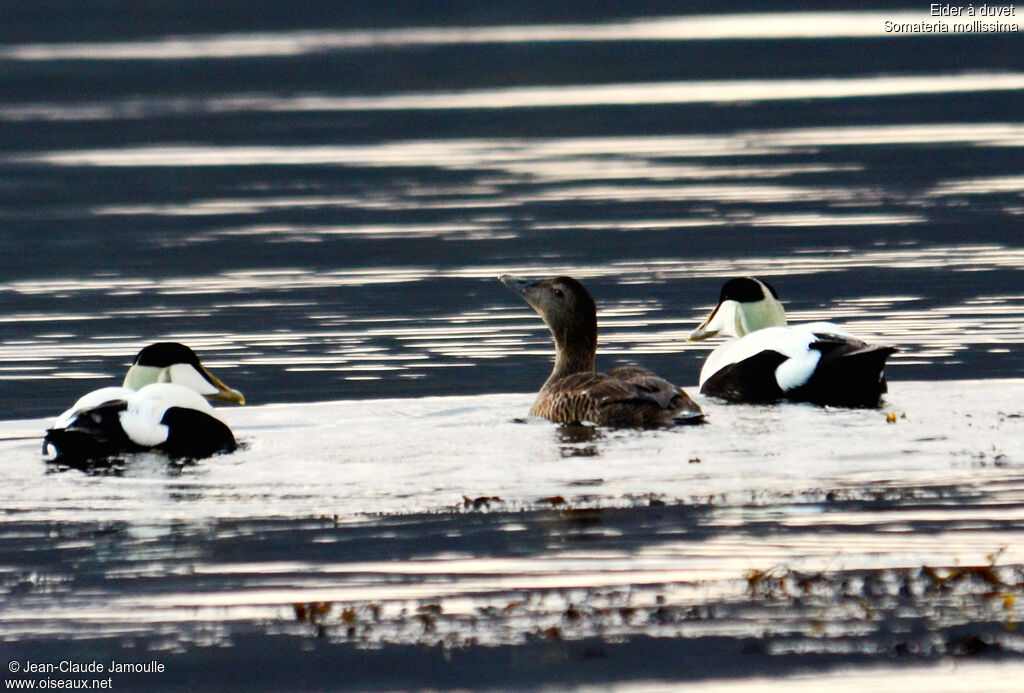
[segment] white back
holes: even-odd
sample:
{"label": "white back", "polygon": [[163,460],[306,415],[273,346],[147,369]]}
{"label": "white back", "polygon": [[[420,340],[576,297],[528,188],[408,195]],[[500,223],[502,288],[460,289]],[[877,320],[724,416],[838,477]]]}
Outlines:
{"label": "white back", "polygon": [[785,361],[776,368],[775,377],[778,384],[784,392],[800,387],[810,379],[821,358],[821,351],[808,347],[817,339],[817,334],[831,334],[846,338],[852,336],[836,325],[825,322],[817,322],[794,326],[767,327],[751,333],[742,338],[729,341],[720,346],[710,354],[701,370],[700,385],[722,368],[742,361],[764,351],[774,351],[786,357]]}
{"label": "white back", "polygon": [[132,441],[141,446],[156,446],[166,441],[169,433],[168,428],[160,422],[168,408],[175,407],[188,408],[206,413],[213,416],[213,408],[201,395],[186,387],[170,383],[156,383],[144,387],[128,399],[127,409],[120,414],[121,427]]}
{"label": "white back", "polygon": [[129,388],[112,386],[98,389],[85,394],[76,401],[74,405],[57,417],[52,427],[56,429],[67,427],[77,416],[82,410],[93,408],[115,400],[127,400],[136,393]]}

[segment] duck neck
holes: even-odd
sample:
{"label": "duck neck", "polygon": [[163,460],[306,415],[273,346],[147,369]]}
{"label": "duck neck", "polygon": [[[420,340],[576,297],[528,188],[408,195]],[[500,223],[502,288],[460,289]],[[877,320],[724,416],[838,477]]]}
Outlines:
{"label": "duck neck", "polygon": [[136,391],[147,385],[159,382],[165,382],[169,380],[166,376],[166,369],[153,366],[133,365],[128,371],[123,382],[123,387]]}
{"label": "duck neck", "polygon": [[756,303],[744,304],[737,317],[737,336],[741,337],[752,332],[769,327],[784,326],[788,323],[782,304],[770,298],[766,299]]}
{"label": "duck neck", "polygon": [[556,346],[556,357],[553,371],[543,386],[546,387],[567,376],[579,373],[589,373],[594,371],[597,336],[595,324],[592,328],[588,325],[586,330],[580,330],[578,325],[574,330],[552,331]]}

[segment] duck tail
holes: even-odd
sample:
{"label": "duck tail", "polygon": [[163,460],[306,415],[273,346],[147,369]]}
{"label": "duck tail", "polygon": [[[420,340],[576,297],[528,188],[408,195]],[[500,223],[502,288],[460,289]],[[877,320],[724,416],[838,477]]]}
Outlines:
{"label": "duck tail", "polygon": [[849,349],[839,349],[824,353],[814,376],[806,386],[808,393],[807,399],[825,404],[858,407],[875,407],[879,405],[880,397],[889,390],[883,371],[888,357],[899,350],[895,347],[862,344]]}
{"label": "duck tail", "polygon": [[42,453],[48,461],[73,465],[79,462],[109,458],[132,447],[131,441],[127,439],[119,423],[119,415],[126,407],[125,401],[115,401],[104,405],[82,411],[65,427],[47,429],[44,437]]}

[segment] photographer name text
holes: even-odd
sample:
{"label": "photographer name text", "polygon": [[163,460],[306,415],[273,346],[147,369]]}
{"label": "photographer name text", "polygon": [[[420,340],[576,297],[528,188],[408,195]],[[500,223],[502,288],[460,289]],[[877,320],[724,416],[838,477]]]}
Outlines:
{"label": "photographer name text", "polygon": [[124,662],[112,661],[105,663],[96,661],[80,662],[69,660],[62,660],[58,662],[11,661],[8,668],[10,672],[15,673],[32,674],[36,673],[47,674],[60,673],[91,674],[110,673],[114,674],[131,673],[165,673],[165,664],[152,660],[145,662]]}

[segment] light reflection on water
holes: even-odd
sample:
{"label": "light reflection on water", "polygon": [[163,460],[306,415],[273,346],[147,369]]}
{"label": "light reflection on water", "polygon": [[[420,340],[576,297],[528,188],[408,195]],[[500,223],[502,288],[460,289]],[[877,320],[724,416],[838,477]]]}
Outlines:
{"label": "light reflection on water", "polygon": [[747,38],[842,37],[883,36],[886,20],[897,23],[920,22],[928,17],[922,12],[801,12],[672,17],[634,20],[623,22],[564,25],[481,26],[413,28],[347,31],[314,31],[163,38],[150,41],[74,44],[30,44],[4,47],[0,52],[0,59],[35,61],[66,60],[168,60],[270,56],[280,57],[332,51],[476,43],[515,43],[584,41],[697,40]]}
{"label": "light reflection on water", "polygon": [[[538,374],[551,349],[542,325],[493,283],[497,274],[566,275],[635,289],[631,297],[597,293],[602,325],[601,349],[611,360],[689,354],[668,367],[683,384],[693,380],[706,346],[685,344],[685,335],[710,307],[722,279],[740,274],[771,277],[797,320],[834,320],[866,338],[899,346],[889,378],[898,380],[901,367],[944,368],[1002,350],[1020,351],[1022,298],[1014,292],[934,291],[941,284],[1024,271],[1024,251],[1005,242],[925,241],[934,223],[968,198],[1013,219],[1023,208],[1019,175],[947,177],[905,188],[876,181],[865,147],[1021,147],[1024,129],[1013,123],[937,124],[772,129],[723,135],[388,141],[364,145],[296,147],[134,147],[8,155],[8,163],[78,170],[196,166],[234,167],[331,165],[354,170],[427,171],[392,177],[374,190],[325,195],[320,185],[301,195],[291,189],[230,197],[214,194],[175,201],[85,203],[81,215],[139,225],[180,218],[203,226],[183,233],[138,236],[161,252],[207,248],[212,252],[248,254],[322,246],[323,258],[346,257],[345,267],[279,266],[160,277],[124,273],[11,280],[0,284],[0,294],[96,306],[92,311],[16,311],[3,317],[29,337],[0,344],[0,353],[17,366],[0,373],[7,380],[116,377],[116,368],[146,340],[136,328],[119,338],[75,344],[66,335],[87,335],[86,325],[131,323],[134,315],[192,325],[161,334],[213,351],[212,364],[244,373],[337,373],[349,384],[392,377],[429,383],[462,382],[463,376],[437,375],[513,358],[534,358]],[[452,243],[466,259],[446,266],[412,261],[375,266],[347,258],[347,242],[396,244],[430,242]],[[842,273],[861,275],[866,290],[881,273],[891,276],[889,291],[873,289],[870,297],[807,295],[789,287],[794,278],[821,277],[829,282]],[[424,287],[416,298],[427,298],[445,281],[469,289],[431,307],[392,299],[375,312],[380,288]],[[745,228],[762,240],[738,246],[728,239],[710,256],[705,249]],[[773,236],[791,229],[804,234],[773,251],[758,252]],[[577,234],[600,255],[583,258],[563,234]],[[635,242],[653,244],[655,251],[624,258],[619,249]],[[899,277],[930,274],[928,286],[904,285]],[[816,246],[815,231],[851,233]],[[261,315],[266,333],[239,322],[246,315]],[[509,249],[554,240],[551,252]],[[871,244],[858,239],[872,227],[882,231]],[[628,306],[636,318],[627,324],[615,319]],[[354,221],[324,223],[324,215],[354,217]],[[441,172],[467,174],[456,183],[446,181]],[[334,310],[319,309],[326,296]]]}
{"label": "light reflection on water", "polygon": [[[79,300],[88,296],[188,297],[207,294],[217,298],[206,310],[196,311],[192,304],[147,311],[149,315],[202,317],[243,309],[273,314],[288,310],[305,314],[307,328],[264,332],[240,330],[228,336],[202,331],[167,335],[219,354],[210,365],[277,367],[286,371],[358,371],[379,376],[398,370],[413,376],[441,365],[475,366],[486,360],[521,355],[549,355],[552,349],[545,328],[528,308],[494,303],[502,294],[461,312],[430,317],[391,315],[378,318],[322,312],[314,301],[297,300],[301,295],[327,288],[417,283],[450,278],[492,282],[499,273],[516,272],[539,276],[568,273],[586,280],[606,278],[648,286],[748,274],[770,277],[835,273],[853,268],[940,269],[950,273],[1004,269],[1024,270],[1024,251],[997,246],[962,246],[882,249],[857,253],[799,254],[789,257],[756,257],[703,261],[666,259],[650,262],[623,262],[597,266],[541,263],[446,270],[385,268],[314,273],[287,270],[239,272],[213,276],[141,280],[117,277],[86,280],[37,280],[0,283],[0,292],[45,296],[67,293]],[[928,363],[973,348],[1015,347],[1021,343],[1020,317],[1024,312],[1024,294],[967,297],[953,304],[935,305],[920,294],[845,299],[811,307],[790,307],[791,322],[835,320],[865,338],[900,346],[892,362]],[[97,324],[131,316],[131,309],[82,314],[22,313],[3,318],[41,337],[0,343],[0,356],[8,365],[0,379],[69,378],[69,370],[53,365],[61,360],[116,356],[126,361],[145,343],[136,336],[114,337],[69,343],[67,334],[44,335],[54,321],[67,325]],[[644,301],[599,301],[600,352],[627,359],[653,353],[704,352],[707,345],[686,344],[686,335],[712,306],[716,295],[694,296],[694,313],[650,296]],[[250,297],[256,291],[282,298],[253,301]],[[107,370],[94,376],[112,376]]]}
{"label": "light reflection on water", "polygon": [[[514,139],[398,140],[371,145],[260,146],[150,146],[5,155],[2,160],[9,163],[35,163],[62,166],[210,166],[301,165],[329,164],[349,166],[408,167],[433,166],[443,169],[482,168],[534,174],[528,166],[537,166],[539,174],[558,172],[563,162],[595,157],[669,159],[680,157],[752,157],[814,151],[813,148],[917,144],[958,144],[970,146],[1024,147],[1024,125],[1013,123],[932,123],[924,125],[910,124],[753,130],[724,135],[581,137],[549,139]],[[739,172],[750,171],[749,164],[740,163],[741,168],[716,166],[696,170],[691,167],[672,168],[676,175],[688,176],[703,169],[708,177],[725,176],[732,178]],[[786,164],[769,163],[753,172],[756,177],[816,171]],[[848,163],[836,168],[826,167],[821,171],[849,172],[854,164]]]}
{"label": "light reflection on water", "polygon": [[[0,640],[29,652],[41,641],[118,644],[134,652],[189,653],[208,647],[267,650],[291,637],[303,651],[351,644],[361,659],[388,645],[516,645],[523,661],[590,637],[611,649],[638,636],[685,647],[721,637],[748,661],[799,667],[801,653],[865,655],[884,662],[959,656],[965,631],[1006,656],[1020,656],[1023,583],[1020,379],[1024,349],[1021,236],[1024,67],[1006,36],[890,36],[884,23],[927,19],[914,12],[775,13],[516,26],[414,27],[177,35],[155,29],[90,43],[21,37],[1,46],[0,163],[0,325],[1,403],[0,484]],[[731,275],[763,275],[779,289],[793,321],[833,320],[868,339],[897,345],[883,410],[730,406],[702,399],[711,423],[687,430],[633,432],[566,429],[522,418],[551,365],[551,340],[539,318],[495,281],[501,273],[579,275],[596,294],[601,324],[599,366],[635,359],[685,385],[694,382],[707,347],[684,341]],[[39,459],[39,436],[52,417],[86,389],[117,382],[137,349],[158,338],[185,341],[256,406],[222,411],[246,446],[234,455],[180,465],[146,454],[104,475],[48,468]],[[973,581],[928,577],[933,568],[984,567]],[[319,601],[326,610],[322,622],[299,614]]]}
{"label": "light reflection on water", "polygon": [[[274,334],[242,333],[226,337],[208,333],[170,334],[167,338],[185,340],[199,350],[217,350],[218,356],[206,362],[215,372],[243,368],[271,368],[284,373],[321,372],[353,373],[380,378],[399,373],[403,377],[422,378],[437,368],[479,368],[488,360],[527,355],[547,364],[552,352],[547,331],[528,313],[513,322],[494,327],[493,322],[473,323],[462,329],[425,326],[414,320],[370,327],[363,332],[337,332],[329,330],[291,335],[284,339]],[[793,312],[793,321],[834,319],[866,339],[899,345],[902,351],[891,358],[895,373],[901,363],[930,365],[945,360],[971,348],[984,348],[991,352],[1015,350],[1020,341],[1019,316],[1024,307],[1023,297],[1007,297],[1007,304],[989,312],[970,305],[922,309],[893,309],[883,306],[857,312],[857,319],[843,319],[842,312],[819,311]],[[85,345],[71,350],[63,342],[34,341],[0,346],[0,354],[10,365],[0,372],[0,380],[120,379],[121,372],[70,370],[62,365],[71,359],[119,357],[126,363],[145,342],[136,339]],[[599,346],[607,368],[618,359],[643,361],[644,355],[705,351],[707,347],[685,343],[686,337],[699,320],[661,318],[626,322],[604,319]],[[388,353],[376,345],[382,338],[392,342],[399,351]],[[936,322],[941,320],[945,333],[936,333]],[[685,384],[691,384],[685,373],[676,377]],[[500,313],[494,317],[505,319],[511,316]]]}
{"label": "light reflection on water", "polygon": [[[142,100],[120,101],[110,104],[85,104],[70,108],[55,104],[24,104],[0,108],[0,120],[77,121],[139,119],[197,114],[214,115],[245,113],[414,111],[501,109],[562,108],[680,104],[722,104],[766,101],[852,98],[1010,91],[1024,90],[1024,73],[997,73],[907,77],[833,78],[828,79],[713,81],[628,84],[520,87],[440,93],[416,93],[380,96],[311,96],[267,97],[240,96],[201,100]],[[178,152],[177,164],[187,165],[184,152]]]}
{"label": "light reflection on water", "polygon": [[[39,574],[18,568],[0,580],[0,593],[18,595],[6,609],[0,638],[22,640],[49,636],[125,637],[141,629],[162,629],[174,647],[188,647],[204,628],[218,624],[212,645],[251,631],[310,637],[308,623],[295,617],[294,604],[328,604],[323,638],[346,642],[346,608],[370,626],[360,647],[429,642],[438,636],[490,645],[519,644],[554,626],[567,638],[602,637],[783,637],[776,646],[886,652],[893,644],[882,622],[902,626],[924,619],[934,637],[968,623],[1017,621],[1024,606],[990,598],[991,583],[942,590],[930,587],[921,566],[995,566],[1008,584],[1023,558],[1012,538],[1024,516],[1024,487],[1021,483],[1019,380],[959,384],[957,399],[944,398],[945,383],[904,383],[887,404],[909,417],[889,425],[879,410],[826,410],[808,406],[742,407],[705,402],[713,425],[659,432],[599,432],[588,440],[589,456],[565,456],[566,433],[545,422],[517,423],[531,395],[281,405],[223,410],[249,447],[238,453],[175,469],[155,457],[137,459],[118,476],[91,477],[72,471],[51,473],[43,485],[26,458],[36,454],[34,442],[8,439],[26,421],[3,424],[5,527],[22,534],[26,565],[33,565],[40,542],[69,557],[95,553],[71,579],[51,567]],[[996,629],[1003,652],[1019,653],[1024,644]],[[429,607],[437,621],[427,630],[416,614]],[[772,581],[785,572],[795,576],[784,590]],[[765,571],[765,584],[751,582],[756,571]],[[814,624],[828,614],[828,634]],[[48,520],[60,517],[62,530],[54,532]],[[125,594],[121,584],[145,585]]]}

